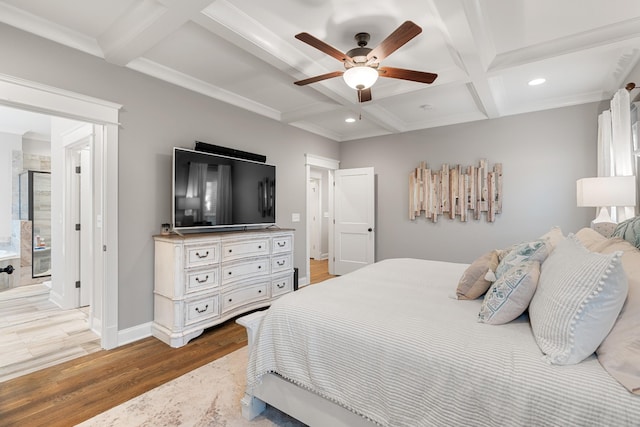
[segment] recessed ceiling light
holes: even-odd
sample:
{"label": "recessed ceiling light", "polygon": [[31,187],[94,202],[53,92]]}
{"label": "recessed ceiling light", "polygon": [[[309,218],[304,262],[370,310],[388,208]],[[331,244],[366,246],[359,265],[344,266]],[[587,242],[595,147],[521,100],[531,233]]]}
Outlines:
{"label": "recessed ceiling light", "polygon": [[348,123],[353,123],[357,120],[356,119],[352,117],[349,117],[345,119],[345,122]]}
{"label": "recessed ceiling light", "polygon": [[528,85],[533,86],[540,85],[546,82],[546,79],[544,78],[537,78],[530,80],[528,83]]}

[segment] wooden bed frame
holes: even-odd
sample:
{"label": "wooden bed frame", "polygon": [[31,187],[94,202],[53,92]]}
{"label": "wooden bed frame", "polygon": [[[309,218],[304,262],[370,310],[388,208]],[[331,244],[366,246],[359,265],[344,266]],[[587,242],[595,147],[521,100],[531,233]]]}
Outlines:
{"label": "wooden bed frame", "polygon": [[[284,379],[276,374],[268,374],[263,376],[260,384],[251,391],[247,389],[244,396],[241,400],[242,416],[250,421],[263,412],[268,404],[310,426],[357,427],[371,427],[375,424],[339,405]],[[267,311],[256,311],[235,321],[246,328],[248,337],[248,348],[250,352],[257,334],[260,323]]]}

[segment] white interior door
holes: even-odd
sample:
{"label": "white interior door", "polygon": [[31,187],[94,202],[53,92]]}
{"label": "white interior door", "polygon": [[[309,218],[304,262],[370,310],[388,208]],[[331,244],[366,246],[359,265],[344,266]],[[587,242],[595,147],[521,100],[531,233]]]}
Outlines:
{"label": "white interior door", "polygon": [[315,179],[311,179],[309,182],[309,193],[310,191],[309,201],[310,205],[308,209],[309,214],[310,242],[309,241],[311,258],[319,260],[321,252],[320,248],[321,244],[320,235],[321,220],[320,203],[320,189],[319,180]]}
{"label": "white interior door", "polygon": [[336,170],[334,175],[335,181],[335,224],[334,231],[335,235],[334,242],[335,249],[334,274],[341,275],[348,273],[369,264],[375,262],[375,193],[374,168],[343,169]]}
{"label": "white interior door", "polygon": [[80,184],[79,188],[80,202],[80,212],[79,223],[81,224],[80,231],[80,249],[79,258],[80,280],[80,306],[85,307],[91,305],[91,297],[93,285],[92,276],[93,254],[93,231],[91,226],[92,210],[92,204],[91,159],[90,144],[79,151],[80,157]]}
{"label": "white interior door", "polygon": [[68,275],[65,284],[64,294],[70,296],[67,307],[72,308],[84,307],[93,305],[92,300],[94,282],[93,277],[94,238],[93,209],[94,196],[93,192],[92,165],[92,153],[94,125],[86,123],[78,123],[62,135],[67,159],[66,165],[67,183],[66,198],[68,218],[64,222],[65,231],[64,238],[66,271]]}

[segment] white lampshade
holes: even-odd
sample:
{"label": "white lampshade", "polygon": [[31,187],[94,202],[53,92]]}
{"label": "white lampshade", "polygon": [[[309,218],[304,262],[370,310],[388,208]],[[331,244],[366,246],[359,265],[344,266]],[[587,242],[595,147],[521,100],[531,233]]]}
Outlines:
{"label": "white lampshade", "polygon": [[354,89],[360,90],[369,88],[378,80],[378,74],[377,70],[368,66],[358,65],[346,70],[343,74],[343,78],[347,85]]}
{"label": "white lampshade", "polygon": [[577,180],[577,206],[582,207],[603,207],[616,206],[623,207],[636,205],[636,176],[616,176],[614,177],[601,177],[585,178]]}

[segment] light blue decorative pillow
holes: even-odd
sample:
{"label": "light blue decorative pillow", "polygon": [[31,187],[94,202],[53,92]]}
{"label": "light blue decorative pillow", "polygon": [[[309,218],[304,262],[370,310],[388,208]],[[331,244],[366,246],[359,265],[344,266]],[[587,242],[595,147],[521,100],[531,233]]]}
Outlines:
{"label": "light blue decorative pillow", "polygon": [[612,328],[625,301],[628,289],[627,277],[621,263],[622,251],[606,254],[590,252],[571,234],[558,245],[541,267],[541,272],[538,287],[529,306],[529,317],[534,336],[548,363],[563,365],[578,363],[592,354],[602,342]]}
{"label": "light blue decorative pillow", "polygon": [[549,249],[544,238],[529,242],[525,242],[514,246],[501,260],[495,272],[496,279],[498,279],[511,268],[526,260],[537,261],[542,264],[549,254]]}
{"label": "light blue decorative pillow", "polygon": [[618,224],[615,229],[612,235],[614,237],[620,237],[626,240],[632,244],[636,247],[640,249],[640,216],[628,219]]}
{"label": "light blue decorative pillow", "polygon": [[478,321],[482,323],[493,324],[502,324],[507,323],[515,319],[523,313],[527,308],[536,290],[537,285],[540,273],[540,262],[528,260],[518,264],[509,270],[493,283],[491,287],[485,295],[478,317]]}

